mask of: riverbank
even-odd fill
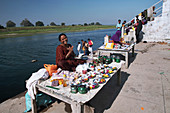
[[[170,111],[170,69],[169,71],[170,65],[170,45],[162,43],[163,44],[155,43],[143,43],[141,42],[135,46],[135,57],[131,57],[131,53],[129,59],[129,67],[127,70],[123,64],[121,75],[122,75],[122,82],[121,86],[117,86],[115,80],[116,82],[116,76],[113,82],[112,82],[99,92],[97,96],[90,101],[90,105],[94,107],[96,112],[113,113],[113,112],[118,113],[156,113],[169,113]],[[23,112],[26,108],[25,107],[25,102],[24,93],[9,99],[0,104],[0,113],[19,113]],[[55,112],[60,113],[66,113],[70,112],[70,106],[63,102],[55,102],[46,108],[46,109],[39,111],[45,113],[53,113]]]
[[[0,29],[0,38],[10,38],[22,36],[28,36],[37,34],[46,33],[59,33],[74,32],[91,31],[95,30],[106,29],[111,29],[115,28],[115,26],[107,25],[93,25],[83,26],[77,25],[75,26],[46,26],[38,27],[40,26],[34,27],[13,27],[4,29]]]

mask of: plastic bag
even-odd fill
[[[82,73],[82,70],[87,70],[88,68],[88,63],[83,63],[85,64],[79,64],[76,68],[76,72]]]
[[[107,45],[105,44],[109,42],[109,36],[107,34],[104,38],[104,45]]]
[[[51,98],[49,98],[51,97],[43,93],[41,93],[36,95],[36,100],[37,108],[41,106],[46,106],[47,108],[47,105],[53,102]],[[26,110],[23,112],[27,112],[31,111],[32,107],[31,106],[31,98],[28,93],[28,91],[25,95],[26,106]]]
[[[52,73],[57,73],[57,65],[51,64],[53,65],[48,64],[44,64],[44,66],[48,72],[51,77],[52,75]]]

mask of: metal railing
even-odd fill
[[[159,1],[150,7],[150,8],[155,6],[155,8],[154,13],[157,13],[153,15],[155,16],[153,17],[156,17],[163,15],[162,14],[162,10],[163,6],[162,8],[163,4],[163,0],[161,0]],[[135,19],[135,17],[133,18],[124,25],[127,25],[131,23],[131,20]],[[148,7],[147,11],[149,9]]]
[[[159,1],[150,7],[154,7],[155,5],[155,10],[153,11],[157,14],[154,14],[154,17],[158,17],[162,16],[163,2],[163,0],[161,0]]]
[[[155,7],[155,10],[153,10],[153,17],[155,18],[155,17],[161,17],[162,16],[162,9],[163,9],[163,0],[158,1],[159,1],[146,10],[148,11],[148,9]],[[134,27],[134,23],[131,23],[131,22],[134,19],[135,23],[136,21],[135,20],[136,18],[135,17],[133,18],[124,25],[129,27]],[[124,37],[124,31],[126,31],[124,30],[124,27],[122,27],[122,34],[121,37]],[[133,30],[134,33],[131,33],[135,35],[135,30]],[[135,36],[132,36],[132,37],[135,37]],[[146,20],[147,21],[147,20]],[[130,25],[130,26],[129,25]],[[131,31],[132,31],[132,30]]]

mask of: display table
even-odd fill
[[[113,76],[117,74],[117,84],[120,85],[121,83],[121,63],[114,63],[114,62],[108,65],[113,66],[117,68],[117,70],[113,70],[115,71],[111,74],[110,73],[110,77],[105,79],[106,81],[105,83],[99,84],[99,87],[95,89],[91,89],[85,94],[76,93],[76,94],[70,92],[70,86],[64,87],[62,85],[58,86],[55,87],[59,88],[59,90],[50,88],[45,86],[50,85],[50,79],[48,79],[44,81],[40,81],[36,86],[37,90],[54,97],[63,101],[71,105],[72,111],[74,113],[81,113],[82,111],[83,104],[87,102],[93,98],[108,82]],[[37,109],[35,100],[32,100],[32,112],[35,113],[37,112]]]
[[[132,56],[134,56],[134,51],[135,43],[130,44],[132,45],[126,45],[126,46],[119,49],[114,49],[116,48],[110,49],[105,49],[105,46],[103,45],[98,48],[97,56],[100,56],[101,52],[106,52],[111,54],[112,53],[125,54],[125,65],[127,69],[128,67],[128,59],[129,53],[132,49]]]

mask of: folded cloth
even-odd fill
[[[83,63],[85,64],[79,64],[76,68],[76,72],[77,72],[81,73],[83,69],[84,70],[87,70],[88,69],[88,65],[90,64],[86,63]]]
[[[84,54],[85,53],[79,53],[78,58],[81,58]]]
[[[26,88],[28,89],[28,93],[32,99],[35,99],[35,95],[37,94],[36,87],[35,87],[38,82],[39,79],[44,78],[42,79],[47,79],[49,75],[46,69],[44,68],[41,69],[37,71],[39,72],[32,73],[32,75],[28,80],[26,84]]]

